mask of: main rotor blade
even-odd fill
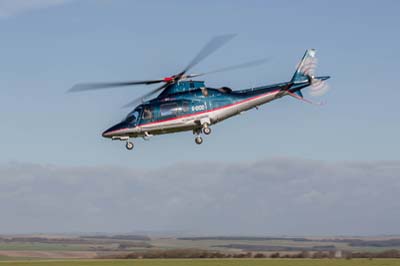
[[[193,74],[187,75],[189,78],[194,77],[196,77],[211,74],[224,72],[229,71],[246,68],[253,67],[264,64],[270,60],[269,58],[265,58],[263,59],[262,59],[251,61],[244,63],[239,64],[218,69],[211,71],[198,74]]]
[[[125,108],[133,106],[141,102],[145,99],[162,90],[166,88],[171,83],[166,83],[161,86],[140,97],[135,99],[132,101],[121,107],[124,108]]]
[[[119,82],[115,82],[95,83],[86,83],[78,84],[72,87],[68,92],[72,92],[87,91],[92,90],[105,89],[115,87],[120,87],[136,85],[146,85],[164,82],[164,80],[146,80],[144,81],[135,81]]]
[[[196,65],[228,42],[236,36],[235,34],[226,34],[228,35],[223,35],[217,36],[211,39],[200,51],[192,60],[187,66],[178,76],[180,75],[181,76]]]

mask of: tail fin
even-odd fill
[[[295,83],[298,82],[303,82],[308,80],[312,77],[314,76],[317,62],[317,60],[315,56],[316,54],[316,50],[314,49],[307,49],[305,53],[297,68],[295,73],[292,78],[291,82]]]
[[[316,49],[308,49],[305,53],[296,70],[291,80],[291,88],[288,92],[288,94],[300,100],[315,104],[309,100],[304,99],[302,94],[301,89],[310,86],[311,90],[310,95],[318,96],[321,95],[327,91],[328,87],[325,81],[331,77],[327,76],[323,76],[315,77],[315,71],[317,64],[316,53]],[[322,103],[315,103],[319,105]]]

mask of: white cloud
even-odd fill
[[[106,166],[90,167],[69,167],[14,163],[0,164],[0,233],[23,232],[80,232],[84,231],[127,232],[138,230],[164,230],[219,234],[259,234],[270,235],[289,234],[293,235],[324,234],[328,235],[399,234],[400,214],[400,162],[339,162],[335,163],[294,159],[272,159],[248,163],[227,163],[205,162],[179,164],[163,168],[148,170]]]
[[[64,4],[71,1],[72,0],[0,0],[0,18],[5,18],[10,17],[26,12],[33,10],[41,9],[50,7]]]

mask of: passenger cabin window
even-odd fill
[[[228,93],[232,93],[232,89],[228,87],[222,87],[218,89],[219,92],[220,90],[220,92],[228,94]]]
[[[153,113],[150,107],[145,107],[143,111],[142,118],[142,119],[147,120],[151,120],[153,117]]]
[[[202,95],[206,97],[208,97],[208,93],[209,95],[207,88],[203,87],[205,88],[201,88]]]
[[[185,113],[189,112],[189,102],[183,102],[182,105],[182,112]]]
[[[178,107],[177,103],[167,103],[160,106],[160,115],[163,116],[174,116],[176,115],[178,111]]]

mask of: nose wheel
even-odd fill
[[[203,125],[203,129],[202,130],[205,135],[210,135],[211,133],[211,128],[210,128],[208,123],[206,123]]]
[[[127,141],[126,144],[126,148],[127,150],[131,150],[135,147],[134,146],[133,142]]]

